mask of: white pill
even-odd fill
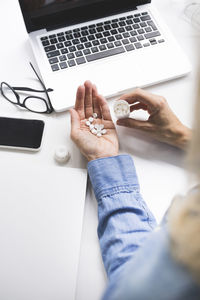
[[[91,123],[95,120],[93,119],[95,118],[91,117],[87,120]]]
[[[115,100],[114,107],[114,111],[116,118],[120,119],[121,118],[128,118],[130,114],[130,107],[128,103],[126,102],[128,101],[122,100],[117,100],[116,102]]]
[[[96,129],[92,129],[91,132],[96,135],[97,134],[97,130]]]
[[[97,119],[96,118],[98,117],[97,113],[93,113],[93,118]]]
[[[101,131],[101,135],[102,133],[103,135],[107,133],[107,131],[108,130],[104,129]]]
[[[100,137],[103,135],[99,132],[98,134],[97,132],[97,136]]]
[[[88,126],[90,126],[92,124],[87,120],[85,124]]]
[[[54,157],[57,162],[60,163],[65,163],[69,160],[71,155],[66,146],[62,145],[61,145],[57,147],[55,151]]]
[[[95,129],[99,130],[98,129],[100,128],[100,124],[95,124],[94,128],[95,126]]]
[[[104,125],[102,124],[100,124],[99,127],[100,129],[104,129]]]
[[[92,124],[90,124],[89,128],[90,126],[90,130],[94,129],[94,125]]]

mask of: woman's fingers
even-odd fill
[[[92,83],[90,81],[86,81],[84,84],[85,88],[85,99],[84,103],[85,111],[85,118],[88,118],[92,116],[93,112],[93,108],[92,93]]]
[[[84,107],[85,95],[85,87],[83,86],[79,86],[77,90],[75,106],[75,109],[79,115],[80,119],[85,119],[85,111]]]
[[[75,138],[77,134],[77,130],[81,129],[80,128],[80,117],[78,113],[75,109],[70,109],[71,121],[71,138],[73,139]]]
[[[164,98],[157,95],[154,95],[146,91],[139,88],[138,88],[131,92],[132,93],[122,95],[120,98],[126,100],[129,104],[133,104],[138,102],[142,103],[146,105],[153,111],[159,109],[160,105]]]
[[[95,85],[93,83],[92,91],[93,107],[93,112],[96,113],[98,118],[102,118],[101,111],[97,97],[98,95],[97,89]]]
[[[151,131],[153,129],[153,125],[147,121],[141,121],[130,118],[125,118],[127,119],[123,119],[117,120],[117,125],[122,126],[138,129],[145,131]]]
[[[137,103],[135,104],[130,106],[130,112],[137,110],[142,109],[146,111],[148,108],[146,104],[141,103]]]

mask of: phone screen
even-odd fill
[[[44,127],[44,123],[42,120],[38,120],[22,119],[14,118],[0,117],[0,146],[33,149],[39,149],[41,145],[42,138]]]

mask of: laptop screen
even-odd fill
[[[68,25],[79,23],[90,20],[95,19],[122,12],[134,9],[137,6],[143,4],[150,3],[152,0],[19,0],[19,1],[28,33],[29,32],[45,28],[49,30]]]

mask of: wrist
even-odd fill
[[[176,138],[174,142],[174,146],[175,146],[181,149],[185,150],[190,142],[191,141],[192,131],[192,130],[187,127],[183,125],[182,127],[177,130],[176,134]]]
[[[88,162],[102,158],[117,156],[119,154],[118,151],[115,152],[107,154],[106,153],[104,154],[101,153],[92,155],[86,155],[86,160],[87,158]]]

